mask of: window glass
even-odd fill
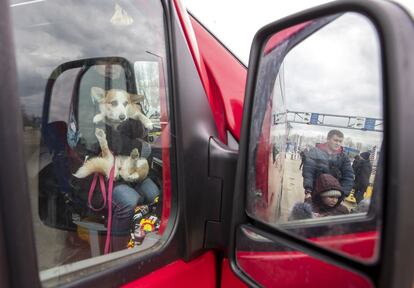
[[[18,72],[19,89],[24,120],[24,138],[38,260],[43,280],[111,259],[123,251],[123,255],[142,251],[158,242],[168,219],[168,215],[162,214],[163,192],[170,191],[168,173],[164,173],[169,167],[169,124],[167,93],[167,66],[163,11],[161,3],[157,1],[53,0],[49,1],[11,1]],[[118,251],[112,256],[96,257]]]

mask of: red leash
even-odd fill
[[[88,207],[94,211],[100,211],[105,208],[106,204],[108,203],[108,214],[107,233],[105,245],[104,254],[108,254],[110,251],[110,238],[111,234],[112,214],[112,197],[114,177],[115,160],[114,158],[114,163],[110,171],[108,183],[108,201],[107,200],[105,184],[104,177],[103,175],[98,175],[98,173],[95,173],[88,194]],[[97,182],[98,177],[99,177],[101,192],[104,202],[102,206],[98,208],[93,207],[92,202],[92,198]]]

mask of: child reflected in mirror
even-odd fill
[[[338,180],[330,174],[320,174],[317,178],[315,184],[315,188],[312,194],[312,197],[307,198],[304,203],[296,203],[293,207],[288,219],[290,221],[321,217],[342,215],[349,214],[348,210],[342,203],[345,197],[343,190]]]

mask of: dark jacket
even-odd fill
[[[348,156],[343,153],[342,149],[333,154],[329,154],[328,152],[327,144],[320,144],[311,149],[306,155],[303,167],[302,175],[304,179],[303,184],[305,190],[313,191],[316,179],[321,174],[325,173],[330,174],[339,180],[345,196],[348,196],[354,184],[354,173]]]
[[[355,168],[355,187],[357,191],[366,191],[367,188],[369,184],[369,180],[372,170],[372,166],[369,160],[361,159],[363,160],[359,160],[359,161]]]
[[[116,129],[109,125],[104,125],[97,127],[103,129],[105,131],[109,149],[111,150],[114,155],[121,155],[128,156],[134,148],[138,148],[138,149],[141,154],[142,146],[145,141],[147,136],[147,132],[142,123],[139,121],[132,119],[130,119],[120,124]],[[90,157],[99,155],[101,151],[99,144],[96,137],[92,137],[94,143],[91,145],[87,145],[84,143],[82,137],[75,149],[79,156],[83,158],[87,155]],[[93,147],[91,148],[85,148],[87,147]]]
[[[341,204],[344,198],[345,198],[345,194],[339,182],[335,177],[330,174],[320,174],[315,182],[315,188],[312,194],[311,201],[313,213],[317,213],[321,216],[333,216],[337,215],[350,214],[347,208]],[[322,196],[321,195],[325,192],[330,191],[328,190],[333,190],[340,191],[341,195],[338,199],[337,203],[334,207],[330,207],[325,205],[322,200]]]
[[[359,157],[357,158],[356,156],[352,164],[352,167],[355,175],[357,164],[358,166],[358,162],[362,159]]]
[[[149,144],[144,141],[147,135],[147,132],[143,125],[140,121],[129,119],[119,125],[116,129],[108,125],[102,125],[102,129],[105,131],[109,149],[115,155],[121,155],[128,156],[134,148],[138,148],[141,155],[143,147]],[[78,144],[74,149],[79,159],[71,162],[71,173],[74,173],[83,163],[86,156],[91,157],[99,155],[101,151],[99,144],[96,138],[94,138],[95,143],[91,145],[86,145],[85,140],[81,138]],[[84,201],[86,201],[88,193],[93,177],[93,174],[83,179],[77,179],[76,177],[72,177],[72,184],[77,192],[76,193],[78,197]],[[100,207],[103,200],[101,194],[99,184],[95,187],[92,203],[95,207]],[[117,181],[118,184],[122,182],[122,178]],[[88,149],[87,147],[93,147]]]
[[[311,200],[309,200],[303,203],[297,203],[294,205],[288,218],[288,221],[310,219],[319,217],[345,215],[350,213],[345,206],[341,204],[335,208],[324,210],[326,209],[320,209],[317,205],[313,204]]]
[[[320,174],[315,182],[315,188],[312,194],[312,197],[306,200],[305,203],[296,203],[293,207],[288,219],[289,221],[294,220],[298,220],[311,218],[318,217],[333,216],[349,214],[348,210],[345,206],[341,204],[345,196],[345,195],[340,184],[336,178],[329,174]],[[340,192],[341,194],[336,205],[332,207],[327,206],[323,203],[321,194],[330,190],[335,190]]]

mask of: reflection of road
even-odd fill
[[[298,202],[303,202],[304,198],[303,179],[302,172],[299,168],[301,160],[299,159],[291,160],[289,153],[285,161],[285,166],[283,180],[283,191],[281,203],[281,213],[280,217],[283,222],[287,221],[290,211],[294,204]]]
[[[38,208],[38,183],[39,161],[39,153],[40,131],[32,129],[29,127],[25,127],[24,136],[25,151],[27,170],[30,197],[33,223],[35,235],[37,252],[38,257],[39,269],[41,270],[55,266],[59,260],[62,250],[65,246],[66,232],[50,228],[42,224],[42,223],[39,217]]]

